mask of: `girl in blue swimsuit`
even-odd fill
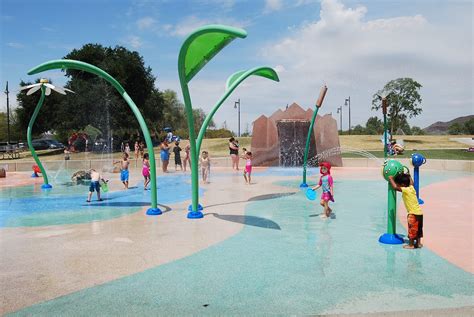
[[[167,173],[168,172],[167,169],[169,161],[170,154],[169,153],[170,148],[168,143],[167,140],[164,140],[160,146],[160,155],[162,162],[162,169],[163,173]]]

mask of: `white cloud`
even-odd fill
[[[173,27],[168,27],[170,34],[176,36],[186,36],[196,29],[205,25],[210,24],[221,24],[228,25],[236,27],[245,27],[249,22],[245,20],[235,20],[231,18],[204,19],[201,19],[196,16],[188,16],[183,20]]]
[[[141,38],[135,35],[130,35],[124,40],[121,41],[125,44],[126,44],[130,45],[132,48],[137,49],[143,46],[143,42],[142,42]]]
[[[380,19],[368,20],[366,16],[368,8],[361,6],[350,9],[337,0],[323,0],[321,4],[320,19],[303,25],[293,30],[292,34],[267,45],[261,52],[267,63],[280,65],[285,69],[285,73],[279,73],[282,82],[275,87],[271,88],[271,99],[295,101],[306,106],[313,104],[322,82],[327,82],[329,89],[323,108],[328,112],[333,111],[344,102],[344,98],[351,94],[352,106],[352,124],[364,123],[369,116],[379,115],[370,111],[371,96],[387,82],[400,77],[411,77],[422,84],[423,114],[413,121],[418,125],[430,124],[435,121],[473,113],[472,102],[472,89],[473,85],[472,70],[472,30],[469,25],[446,26],[433,24],[420,14]],[[452,100],[465,100],[464,104],[458,104],[455,110],[446,106]]]
[[[19,49],[23,48],[26,46],[20,43],[14,42],[9,42],[5,44],[7,45],[7,46],[12,48]]]
[[[198,3],[199,4],[210,5],[208,4],[216,5],[225,10],[230,10],[235,4],[235,0],[199,0]]]
[[[411,77],[422,84],[423,113],[409,123],[423,127],[437,121],[447,121],[459,116],[473,113],[472,84],[472,38],[471,21],[457,11],[452,12],[453,20],[431,21],[419,12],[405,16],[393,16],[389,18],[367,18],[370,7],[347,7],[337,0],[323,0],[319,19],[294,27],[289,35],[267,44],[260,52],[258,65],[273,65],[280,78],[279,84],[260,77],[251,77],[236,89],[214,116],[218,127],[225,121],[232,130],[237,131],[237,114],[233,106],[234,100],[241,99],[242,130],[261,114],[270,115],[279,108],[283,108],[294,101],[304,107],[313,107],[322,85],[327,83],[329,90],[319,114],[333,113],[339,124],[339,117],[336,113],[336,108],[344,104],[345,97],[351,96],[352,125],[365,124],[369,117],[382,114],[370,111],[372,94],[383,87],[388,81],[401,77]],[[211,65],[191,82],[190,89],[194,107],[201,107],[208,112],[224,91],[225,75],[214,71]],[[176,26],[169,26],[170,31],[177,35],[187,35],[197,27],[217,21],[203,20],[193,16],[185,19]],[[180,92],[179,81],[175,78],[165,81],[159,80],[157,84],[162,89],[168,88]],[[347,130],[348,110],[344,106],[343,126]]]
[[[278,11],[278,10],[282,9],[283,5],[282,1],[280,0],[265,0],[265,5],[264,12],[267,13],[274,11]]]
[[[149,29],[154,27],[156,23],[156,20],[151,17],[144,17],[136,21],[137,26],[140,30]]]

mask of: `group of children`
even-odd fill
[[[389,175],[389,182],[393,189],[402,193],[402,199],[406,208],[407,212],[408,235],[409,241],[407,245],[404,245],[404,248],[409,249],[421,248],[423,246],[422,242],[423,232],[423,213],[418,201],[412,177],[407,173],[400,173],[394,177]],[[331,165],[327,162],[323,162],[319,163],[321,176],[318,184],[310,189],[316,190],[322,188],[320,204],[323,208],[323,213],[321,214],[321,218],[327,218],[331,216],[332,210],[329,206],[329,201],[334,202],[334,196],[333,179],[330,173]]]
[[[413,249],[422,247],[423,227],[423,213],[419,205],[415,189],[413,185],[413,180],[409,174],[401,173],[394,177],[390,176],[389,181],[394,190],[401,192],[404,203],[407,211],[408,233],[409,243],[403,248]],[[332,210],[329,205],[330,201],[334,202],[334,182],[330,172],[332,166],[327,162],[321,162],[319,165],[321,174],[318,185],[312,187],[313,191],[322,188],[320,204],[323,208],[323,212],[321,218],[331,218]],[[129,153],[123,152],[122,160],[114,162],[114,164],[120,164],[120,179],[124,185],[125,189],[129,189]],[[199,161],[201,170],[201,175],[203,183],[209,183],[209,179],[211,164],[211,160],[208,151],[202,151]],[[91,168],[91,182],[87,202],[90,202],[93,192],[96,191],[98,200],[101,201],[100,192],[100,180],[106,182],[97,171]],[[246,160],[246,163],[243,176],[247,185],[251,183],[252,161],[252,153],[243,148],[243,153],[241,157]],[[147,187],[150,182],[150,170],[149,153],[143,154],[143,161],[142,174],[144,178],[144,191]],[[174,151],[176,168],[181,163],[179,142],[176,141]],[[186,149],[187,160],[189,160],[189,145]]]
[[[211,162],[208,151],[202,151],[199,161],[201,166],[201,174],[203,183],[209,183],[209,178],[210,172]],[[249,185],[251,184],[252,161],[252,153],[243,148],[243,153],[241,157],[246,160],[246,164],[244,170],[244,174],[243,174],[246,184]]]
[[[120,169],[120,179],[123,184],[125,189],[129,189],[129,167],[130,163],[129,158],[129,150],[127,153],[127,143],[125,149],[122,155],[122,160],[113,162],[114,165],[119,163]],[[211,164],[211,160],[208,152],[203,150],[199,160],[201,168],[201,175],[203,183],[209,183],[209,179]],[[87,202],[90,202],[93,192],[96,191],[98,200],[103,201],[100,197],[100,180],[106,182],[95,169],[90,169],[91,177],[91,182]],[[252,153],[244,148],[242,158],[246,159],[246,165],[244,171],[244,177],[246,184],[250,184],[251,180],[252,162],[251,163]],[[144,152],[143,156],[142,174],[144,178],[144,190],[146,190],[150,182],[150,169],[149,154]],[[175,170],[179,165],[183,169],[181,161],[180,153],[182,150],[179,146],[179,141],[176,141],[173,150],[175,157]],[[190,148],[188,144],[185,148],[186,157],[184,161],[184,171],[186,171],[186,164],[188,161],[190,166]],[[136,151],[136,155],[138,155],[138,151]]]

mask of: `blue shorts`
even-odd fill
[[[89,189],[90,192],[94,192],[95,191],[100,192],[100,185],[99,181],[91,181]]]
[[[166,161],[170,160],[169,159],[169,153],[164,151],[162,151],[160,152],[161,160]]]
[[[120,176],[120,180],[123,182],[128,181],[129,179],[129,170],[121,170]]]

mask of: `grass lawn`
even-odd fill
[[[468,152],[462,149],[430,149],[426,150],[405,150],[403,154],[394,157],[389,155],[390,158],[410,158],[412,153],[418,153],[423,154],[426,158],[431,159],[442,159],[465,160],[474,160],[474,152]],[[356,153],[342,153],[342,158],[361,158],[362,156]],[[366,151],[379,158],[384,158],[384,152],[382,151]]]
[[[449,140],[452,138],[469,138],[473,135],[405,135],[395,135],[393,138],[397,140],[403,140],[404,146],[406,150],[442,149],[458,149],[467,148],[467,146],[455,141]],[[381,141],[381,135],[344,135],[340,136],[339,135],[341,147],[345,148],[365,150],[369,151],[374,150],[383,150],[383,145]]]
[[[405,154],[400,157],[408,157],[415,151],[424,154],[427,158],[436,159],[447,159],[474,160],[474,153],[465,152],[468,146],[449,139],[462,137],[469,138],[473,136],[451,135],[445,135],[435,136],[431,135],[417,136],[407,136],[393,136],[398,140],[403,139],[405,150]],[[346,150],[364,150],[373,154],[378,157],[383,157],[383,150],[381,141],[379,135],[344,135],[340,137],[341,147]],[[228,142],[228,138],[218,138],[216,139],[204,139],[201,150],[207,150],[211,157],[225,157],[229,155]],[[71,153],[71,160],[91,160],[104,158],[104,154],[88,152],[86,153]],[[64,156],[62,152],[41,151],[37,151],[42,160],[63,160]],[[239,140],[241,148],[246,148],[250,150],[251,137],[240,137]],[[25,160],[31,161],[32,159],[29,150],[21,153],[20,161]],[[343,153],[342,157],[361,157],[354,153]],[[185,146],[189,143],[186,139],[180,142],[180,147],[184,150]],[[116,152],[111,155],[118,160],[121,156],[121,153]],[[159,159],[159,147],[155,147],[154,150],[157,159]],[[132,153],[132,159],[134,159],[134,153]],[[9,162],[6,160],[0,162]]]
[[[211,157],[224,157],[229,155],[228,142],[228,138],[220,138],[216,139],[204,139],[200,150],[206,150],[210,153]],[[71,153],[71,160],[96,160],[106,158],[108,157],[100,153],[87,152]],[[40,156],[42,161],[57,160],[63,160],[64,158],[62,151],[41,150],[36,152]],[[245,147],[250,150],[250,145],[251,137],[241,137],[243,138],[238,138],[241,148]],[[24,160],[31,161],[33,160],[30,151],[25,151],[20,154],[21,158],[16,160],[10,160],[11,162]],[[111,154],[114,159],[121,159],[121,152],[116,152]],[[185,146],[190,142],[187,140],[182,140],[180,143],[180,147],[184,150]],[[154,150],[156,158],[159,159],[159,154],[160,152],[159,147],[155,147]],[[131,152],[132,159],[134,159],[134,153]],[[0,161],[1,162],[8,162],[8,160]],[[184,154],[182,151],[182,157]],[[173,153],[171,157],[174,157]]]

